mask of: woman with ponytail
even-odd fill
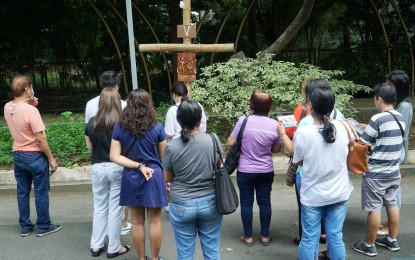
[[[302,165],[302,174],[300,191],[302,235],[299,251],[299,259],[314,259],[318,257],[319,240],[321,229],[321,221],[323,220],[325,225],[329,250],[331,259],[345,259],[345,248],[342,236],[342,230],[347,211],[348,203],[353,187],[348,174],[347,165],[348,145],[349,139],[345,128],[339,121],[330,119],[330,114],[334,108],[335,96],[325,79],[314,80],[315,87],[308,98],[311,104],[311,115],[314,123],[299,128],[296,132],[292,146],[294,155],[293,163]],[[283,127],[279,126],[279,133]]]
[[[166,114],[165,127],[165,131],[167,135],[168,140],[180,137],[181,127],[176,118],[178,106],[184,101],[188,100],[188,90],[186,86],[183,82],[174,82],[171,88],[172,98],[175,104],[171,106]],[[199,104],[202,111],[202,115],[201,124],[199,128],[199,132],[206,132],[206,128],[207,120],[203,107]]]
[[[177,119],[181,127],[180,137],[168,142],[163,157],[163,162],[164,174],[166,182],[170,184],[170,203],[169,218],[174,230],[177,252],[177,259],[194,259],[196,234],[199,234],[204,259],[220,259],[220,231],[223,216],[216,211],[215,184],[214,174],[216,167],[220,162],[220,154],[224,153],[218,137],[214,134],[210,135],[200,132],[199,127],[201,123],[202,115],[202,110],[197,101],[189,100],[181,103],[177,110]],[[213,137],[216,142],[219,150],[214,151]],[[213,161],[217,157],[219,161]]]

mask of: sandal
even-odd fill
[[[294,240],[292,242],[297,245],[299,245],[301,241],[301,238],[296,238],[298,237],[294,238]]]
[[[123,245],[125,246],[121,246],[123,247],[127,250],[123,252],[119,252],[108,254],[107,253],[107,258],[113,258],[119,256],[128,252],[129,252],[131,247],[128,245]]]
[[[92,257],[99,257],[100,255],[104,250],[104,248],[99,248],[99,250],[97,251],[93,251],[93,248],[90,248],[90,250]]]
[[[261,236],[260,239],[262,245],[264,246],[268,246],[270,244],[272,240],[272,236],[270,235],[266,236]],[[266,242],[265,240],[264,242],[263,238],[267,238]]]
[[[318,259],[321,260],[330,260],[329,254],[328,250],[324,250],[326,251],[319,252],[318,255]]]
[[[254,244],[253,238],[251,236],[252,241],[250,242],[247,241],[247,239],[248,237],[243,236],[239,239],[248,247],[252,247]]]

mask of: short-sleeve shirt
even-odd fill
[[[111,162],[110,158],[109,157],[110,146],[112,135],[112,131],[109,132],[104,134],[96,133],[93,128],[93,116],[89,121],[85,129],[85,135],[89,137],[91,141],[93,149],[92,152],[92,158],[91,162],[92,164],[105,162]]]
[[[410,127],[412,122],[413,116],[413,107],[412,103],[404,101],[397,105],[396,110],[401,114],[402,114],[404,122],[406,126],[404,133],[404,141],[407,141],[409,138]]]
[[[280,137],[277,133],[277,127],[278,123],[277,121],[266,116],[251,115],[248,118],[243,135],[242,142],[241,152],[238,164],[238,171],[246,173],[268,173],[274,171],[273,165],[271,148],[275,145],[280,145],[281,141]],[[234,128],[230,136],[236,139],[245,116],[241,116]]]
[[[403,140],[401,131],[399,125],[391,114],[387,112],[383,112],[373,116],[370,120],[368,124],[360,138],[363,142],[371,144],[371,149],[372,153],[369,157],[369,171],[364,174],[365,178],[382,179],[387,179],[396,177],[400,175],[399,164]],[[402,115],[395,110],[388,110],[393,113],[400,122],[404,131],[406,126]]]
[[[88,123],[90,119],[96,115],[99,109],[99,102],[100,96],[98,96],[87,102],[87,103],[85,111],[85,123]],[[123,110],[127,105],[127,104],[125,101],[121,100],[121,105]]]
[[[4,116],[13,139],[13,151],[30,152],[35,152],[42,151],[36,139],[34,134],[45,130],[45,126],[43,122],[40,114],[37,108],[24,102],[16,104],[12,102],[8,102],[4,108]]]
[[[215,193],[215,186],[214,173],[216,165],[214,161],[214,151],[212,139],[208,134],[202,133],[198,133],[191,136],[190,140],[186,144],[179,137],[167,143],[163,157],[163,166],[164,170],[171,171],[173,172],[173,179],[170,188],[170,195],[171,201],[176,202],[184,201],[190,199],[203,197]],[[220,153],[223,154],[223,149],[217,136],[214,133],[213,136],[219,145]],[[216,158],[219,159],[219,154],[216,149]]]
[[[349,199],[353,188],[351,181],[348,174],[347,165],[348,146],[349,140],[345,127],[338,120],[333,120],[332,122],[336,129],[336,139],[334,143],[326,143],[319,131],[322,126],[320,125],[311,124],[298,128],[294,137],[295,148],[294,153],[293,162],[297,163],[303,159],[303,172],[301,180],[301,188],[300,193],[301,203],[307,206],[318,207],[338,203]]]
[[[135,161],[142,163],[152,168],[157,167],[162,168],[158,151],[158,143],[166,140],[166,136],[165,132],[161,123],[157,122],[154,128],[147,132],[145,136],[137,137],[134,136],[125,129],[121,128],[118,123],[114,127],[112,139],[119,141],[122,145],[122,149],[121,154]],[[129,155],[128,154],[129,149],[133,144],[136,137],[137,140],[134,146]]]
[[[176,118],[177,114],[178,106],[179,108],[180,103],[178,103],[171,107],[170,107],[166,114],[165,127],[165,131],[168,136],[172,136],[172,140],[173,139],[180,137],[181,133],[180,133],[182,129]],[[206,132],[207,126],[207,118],[202,105],[198,103],[200,106],[202,110],[202,114],[201,123],[199,129],[200,132]]]

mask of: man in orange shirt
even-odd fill
[[[37,236],[42,237],[60,230],[61,226],[52,224],[50,219],[49,210],[49,200],[50,180],[49,171],[53,173],[57,170],[58,165],[49,147],[47,139],[44,131],[45,127],[39,112],[36,106],[38,101],[34,96],[34,91],[31,79],[26,76],[16,76],[12,82],[11,89],[14,99],[6,104],[4,108],[4,116],[13,139],[13,149],[14,171],[17,184],[17,197],[19,212],[19,223],[21,227],[21,236],[26,237],[37,228]],[[31,223],[30,216],[30,193],[32,181],[34,185],[37,218],[36,225]]]

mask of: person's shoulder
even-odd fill
[[[100,96],[97,96],[91,99],[87,102],[87,106],[93,104],[97,102],[99,103],[99,100]]]

